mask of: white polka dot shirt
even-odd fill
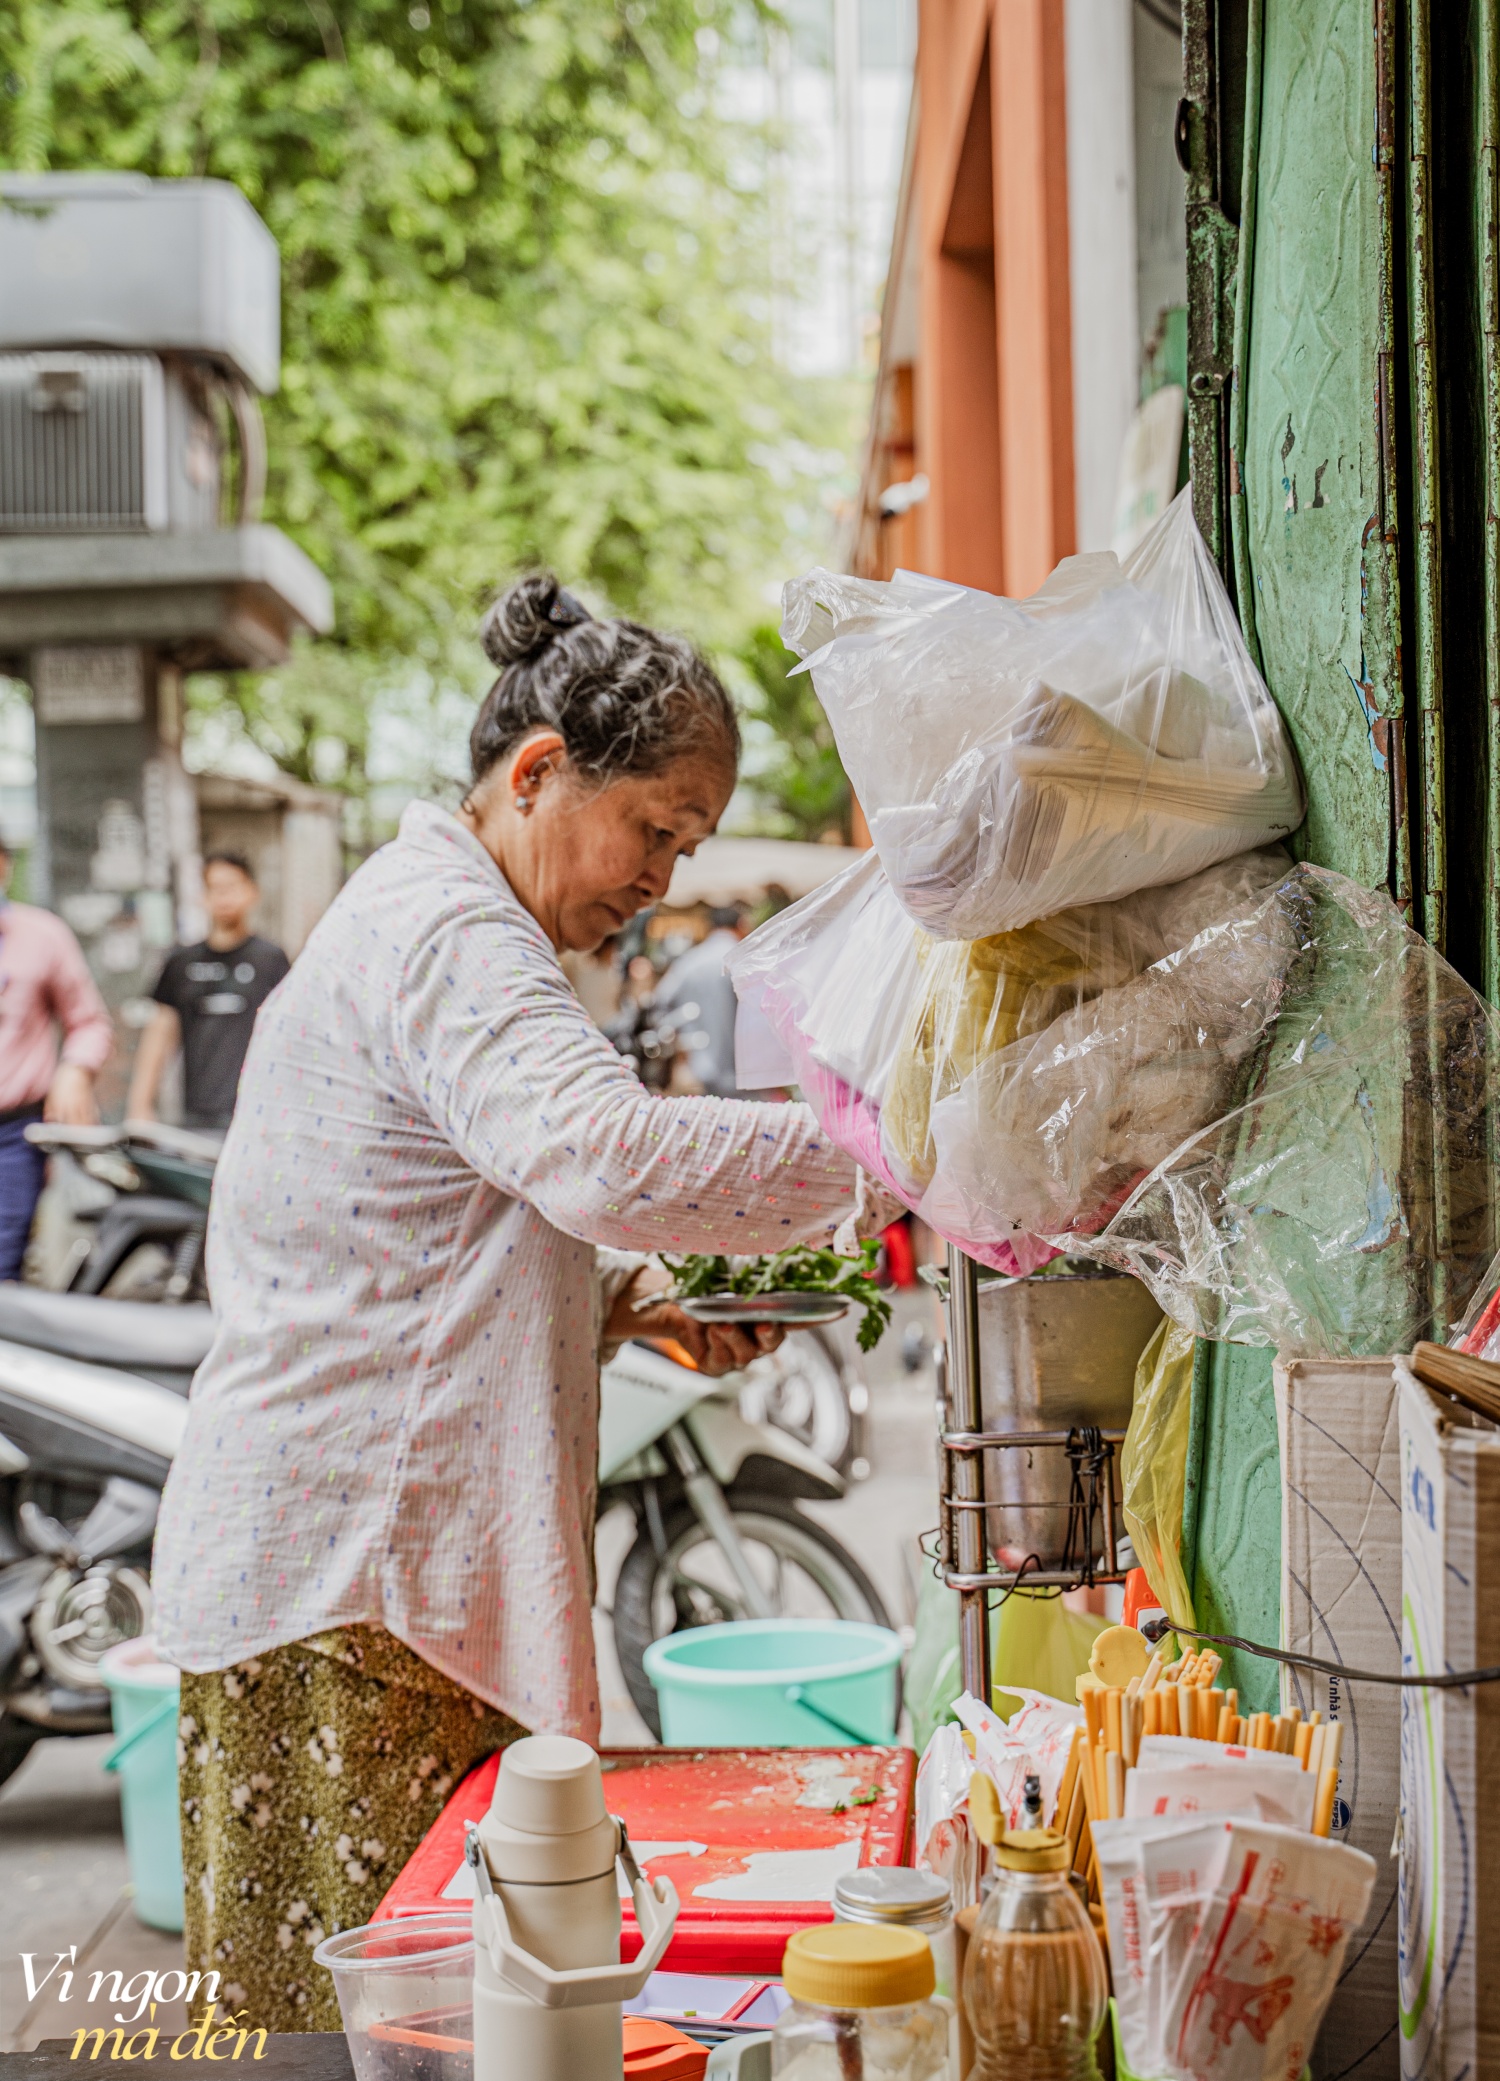
[[[551,945],[476,839],[450,814],[419,804],[343,890],[258,1018],[216,1184],[207,1251],[218,1333],[193,1387],[186,1436],[165,1491],[154,1564],[160,1644],[182,1668],[209,1671],[343,1622],[379,1622],[431,1663],[531,1729],[597,1738],[599,1713],[589,1617],[602,1298],[596,1251],[762,1251],[828,1235],[855,1205],[855,1173],[803,1107],[650,1095],[582,1010]]]

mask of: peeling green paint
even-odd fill
[[[1266,1349],[1227,1344],[1200,1344],[1195,1358],[1188,1500],[1185,1510],[1183,1558],[1198,1624],[1207,1630],[1277,1645],[1280,1641],[1281,1477],[1273,1387],[1274,1354]],[[1241,1713],[1280,1709],[1277,1664],[1227,1648],[1220,1684],[1239,1689]]]

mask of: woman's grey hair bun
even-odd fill
[[[536,656],[564,629],[591,620],[588,610],[549,574],[535,574],[518,581],[494,602],[481,625],[480,642],[488,658],[499,669]]]
[[[625,620],[597,621],[551,574],[539,573],[518,580],[491,607],[481,628],[481,644],[500,673],[482,704],[470,737],[472,779],[476,785],[532,730],[551,727],[562,736],[571,766],[598,783],[660,769],[687,752],[721,756],[731,772],[737,764],[741,741],[733,704],[712,666],[695,647],[680,637]]]

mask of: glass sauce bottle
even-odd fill
[[[1070,1883],[1068,1838],[1053,1829],[1008,1830],[992,1851],[998,1879],[981,1912],[968,1947],[962,1995],[977,2050],[969,2081],[1098,2081],[1095,2044],[1107,2007],[1107,1984],[1101,1948],[1087,1912]]]

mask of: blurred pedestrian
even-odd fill
[[[10,900],[8,892],[14,858],[0,838],[0,1282],[19,1279],[45,1171],[45,1155],[25,1139],[25,1127],[43,1119],[71,1125],[88,1125],[98,1119],[93,1083],[114,1045],[111,1021],[75,936],[66,924],[50,911]]]
[[[673,962],[652,996],[651,1011],[659,1023],[671,1013],[678,1019],[680,1048],[685,1052],[687,1069],[700,1090],[711,1095],[733,1098],[741,1095],[736,1081],[734,1043],[737,1003],[734,987],[723,966],[726,958],[746,932],[745,914],[737,904],[711,908],[708,935]]]
[[[126,1117],[143,1120],[154,1119],[162,1076],[180,1046],[183,1057],[183,1117],[187,1126],[215,1132],[226,1130],[232,1117],[239,1080],[258,1010],[290,969],[284,950],[249,929],[261,893],[248,859],[230,850],[215,850],[205,857],[203,882],[211,928],[205,941],[172,949],[153,992],[157,1008],[138,1045],[131,1081]]]

